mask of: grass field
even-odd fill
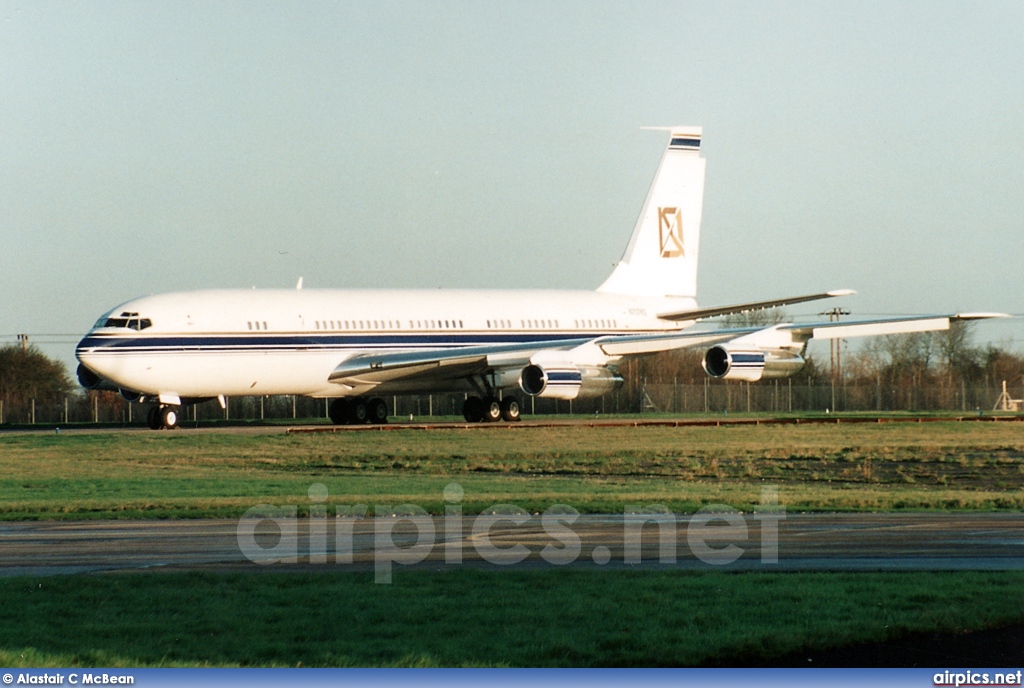
[[[763,484],[779,485],[780,502],[789,510],[991,510],[1024,508],[1024,425],[1013,423],[942,423],[845,425],[700,427],[611,427],[497,428],[289,435],[256,435],[229,431],[190,432],[0,435],[0,519],[236,517],[258,503],[307,505],[310,484],[325,483],[332,504],[417,504],[436,514],[443,511],[443,487],[454,480],[465,488],[464,508],[469,514],[497,503],[514,503],[534,512],[562,502],[585,512],[621,512],[626,505],[663,504],[677,512],[688,512],[710,503],[724,503],[743,510],[756,505]]]
[[[541,570],[497,572],[466,569],[444,572],[406,571],[389,586],[373,585],[372,574],[138,574],[109,576],[0,579],[0,664],[7,666],[622,666],[771,665],[771,658],[791,652],[822,649],[863,641],[896,640],[914,631],[958,633],[1024,621],[1024,572],[841,574],[688,573],[662,570],[630,571]]]
[[[893,573],[699,573],[653,569],[550,569],[490,571],[465,568],[447,571],[403,571],[392,585],[373,585],[371,573],[159,573],[0,579],[0,664],[11,666],[418,666],[668,666],[764,664],[785,653],[900,638],[909,633],[974,630],[1024,622],[1024,572]],[[443,489],[454,480],[465,488],[464,510],[468,515],[497,503],[513,503],[536,512],[562,502],[585,512],[620,512],[628,505],[664,504],[681,513],[716,502],[747,510],[758,503],[763,484],[777,485],[786,510],[1018,510],[1024,507],[1024,425],[1017,423],[939,423],[918,424],[696,427],[570,427],[256,435],[228,429],[211,431],[0,434],[0,519],[234,517],[261,503],[307,505],[310,484],[327,484],[332,504],[417,504],[436,514],[443,512]]]

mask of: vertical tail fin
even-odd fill
[[[706,161],[700,155],[701,127],[680,126],[669,129],[671,136],[624,255],[610,276],[597,290],[602,292],[641,296],[696,296],[697,259]]]

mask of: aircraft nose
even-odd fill
[[[75,357],[82,363],[86,363],[86,357],[91,358],[90,354],[95,350],[95,345],[90,333],[85,335],[77,344],[75,350]]]
[[[97,354],[100,344],[95,337],[94,339],[91,332],[83,337],[76,346],[75,355],[78,361],[86,368],[93,373],[101,377],[107,377],[107,370],[105,372],[104,357]]]

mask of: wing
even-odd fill
[[[838,322],[822,322],[810,324],[798,324],[782,325],[779,329],[788,331],[799,341],[807,341],[811,339],[832,339],[947,330],[952,322],[1011,317],[1007,314],[985,312],[932,316],[922,316],[911,318],[885,319]]]
[[[495,370],[522,367],[541,356],[578,364],[603,366],[622,357],[719,344],[734,347],[799,350],[811,338],[824,339],[944,330],[949,328],[950,322],[1005,317],[1010,317],[999,313],[968,313],[907,318],[775,325],[768,327],[749,327],[694,331],[686,330],[628,335],[555,339],[516,344],[439,349],[426,351],[370,353],[357,355],[342,362],[329,375],[329,381],[352,389],[365,390],[387,382],[439,381],[461,379]]]
[[[566,351],[592,340],[592,338],[550,340],[517,344],[438,349],[426,351],[369,353],[357,355],[345,360],[334,369],[328,378],[330,382],[355,388],[376,385],[401,379],[408,380],[427,378],[442,380],[457,379],[484,372],[496,366],[510,366],[522,362],[524,366],[533,355],[542,350]]]
[[[369,353],[356,355],[340,363],[327,377],[330,382],[348,387],[361,389],[397,381],[410,382],[418,379],[452,380],[485,373],[495,369],[527,366],[537,355],[561,357],[568,361],[586,357],[599,366],[622,356],[709,345],[754,332],[762,328],[737,328],[700,332],[675,331],[667,333],[557,339],[517,344],[438,349],[426,351]]]
[[[834,290],[823,293],[739,304],[726,306],[665,313],[659,313],[658,317],[665,320],[676,321],[693,321],[720,316],[791,305],[829,298],[856,294],[854,290],[846,289],[842,290]]]

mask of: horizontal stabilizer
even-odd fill
[[[855,290],[843,289],[816,294],[800,296],[719,307],[699,309],[658,314],[659,318],[672,321],[691,321],[758,310],[797,304],[812,301],[855,294]]]

